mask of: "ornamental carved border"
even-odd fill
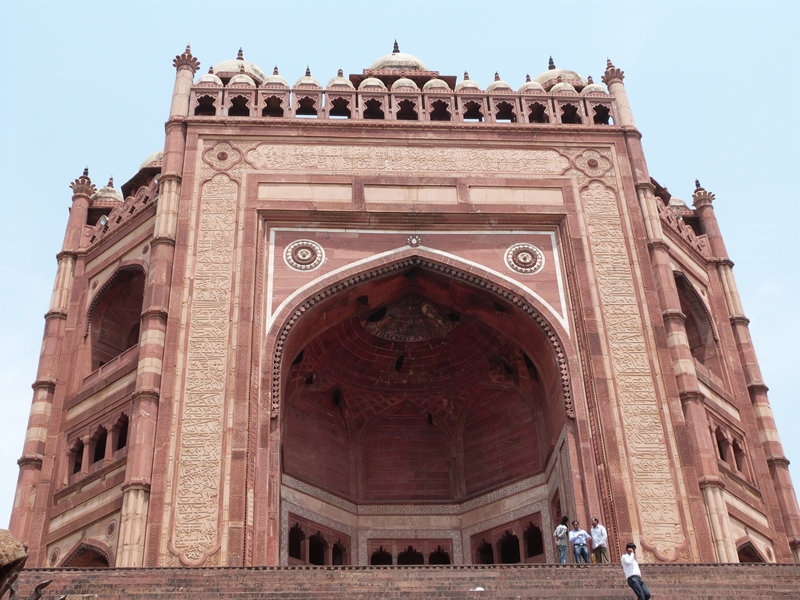
[[[522,297],[476,275],[463,271],[456,267],[442,264],[420,257],[410,257],[394,263],[375,268],[367,272],[349,277],[332,285],[308,298],[294,310],[278,336],[273,358],[271,401],[271,418],[277,418],[280,412],[281,380],[284,347],[291,331],[304,313],[319,303],[348,289],[372,279],[390,274],[412,266],[420,266],[485,289],[514,304],[533,320],[545,333],[555,353],[561,375],[562,392],[566,415],[571,419],[575,418],[574,407],[569,372],[565,355],[557,336],[545,318],[530,304]]]
[[[610,353],[610,360],[614,375],[633,479],[642,532],[642,542],[652,549],[660,560],[675,561],[686,542],[680,514],[680,502],[675,489],[665,437],[643,328],[641,311],[634,286],[635,277],[628,256],[616,191],[594,179],[581,189],[581,197],[584,208]]]
[[[238,183],[223,174],[218,174],[202,185],[199,226],[196,244],[196,264],[187,350],[185,386],[179,419],[180,435],[177,464],[178,468],[172,539],[169,547],[186,566],[199,566],[219,548],[219,515],[221,495],[222,453],[225,409],[225,394],[228,364],[229,313],[232,293],[231,286],[235,239],[236,202],[238,197]]]

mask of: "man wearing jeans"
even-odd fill
[[[584,563],[590,563],[587,541],[592,537],[586,532],[579,528],[579,522],[575,519],[572,523],[573,528],[569,533],[569,540],[573,545],[573,549],[577,564],[580,563],[582,558]]]
[[[626,544],[626,553],[622,556],[621,560],[623,568],[628,584],[637,596],[637,600],[650,600],[651,594],[647,586],[643,581],[641,577],[641,573],[635,555],[636,546],[633,542]]]
[[[567,516],[563,516],[561,522],[555,530],[553,535],[556,540],[556,543],[559,555],[559,563],[564,564],[566,563],[567,549],[568,531],[567,524],[569,520]]]

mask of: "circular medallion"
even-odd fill
[[[284,261],[291,267],[297,270],[304,271],[308,271],[313,270],[320,266],[324,259],[324,251],[322,247],[314,241],[308,240],[299,240],[292,243],[287,246],[284,254]]]
[[[587,166],[591,168],[596,168],[599,166],[599,162],[595,159],[591,158],[587,160]]]
[[[526,274],[533,274],[538,272],[544,267],[544,256],[541,250],[532,244],[524,243],[518,243],[510,247],[507,251],[505,257],[506,263],[509,268],[516,272]]]
[[[407,244],[412,247],[415,248],[420,246],[422,242],[420,236],[416,235],[410,235],[407,239]]]
[[[55,565],[57,562],[60,555],[60,550],[56,547],[51,553],[49,558],[49,562],[51,566]]]
[[[113,521],[109,522],[106,528],[106,536],[109,537],[113,536],[116,530],[116,522],[112,520]]]

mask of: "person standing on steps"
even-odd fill
[[[594,558],[596,564],[606,563],[610,563],[610,556],[607,544],[608,537],[606,528],[600,524],[598,519],[596,517],[592,519],[592,524],[591,533]]]
[[[637,600],[651,600],[651,595],[649,589],[642,579],[638,563],[635,557],[635,553],[636,545],[630,541],[626,546],[626,552],[621,559],[622,565],[628,584],[637,596]]]
[[[559,555],[559,563],[564,564],[566,563],[567,550],[568,532],[567,524],[569,520],[567,516],[563,516],[561,522],[554,531],[553,536],[556,540],[556,543]]]
[[[569,533],[569,540],[573,545],[573,549],[576,560],[579,564],[583,558],[583,562],[588,564],[590,562],[587,541],[591,539],[591,536],[583,530],[579,528],[579,522],[573,519],[572,524],[573,528]]]

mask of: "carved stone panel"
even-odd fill
[[[391,171],[401,173],[431,172],[489,173],[562,174],[570,165],[569,160],[555,150],[444,148],[411,147],[403,146],[343,146],[317,145],[284,145],[263,143],[245,153],[245,158],[257,169],[268,169],[273,171],[292,170],[321,170],[335,172],[362,171]]]
[[[593,182],[583,189],[581,195],[585,210],[608,340],[632,474],[642,532],[642,542],[654,550],[661,560],[676,560],[685,539],[675,483],[672,477],[669,457],[648,354],[639,304],[634,287],[634,275],[628,256],[615,192],[599,182]]]
[[[186,372],[180,416],[180,439],[178,449],[178,476],[171,548],[185,565],[200,565],[219,548],[219,521],[226,376],[228,361],[229,314],[231,300],[231,285],[234,249],[236,202],[239,185],[222,173],[202,185],[199,223],[196,246],[196,266],[189,326]]]

